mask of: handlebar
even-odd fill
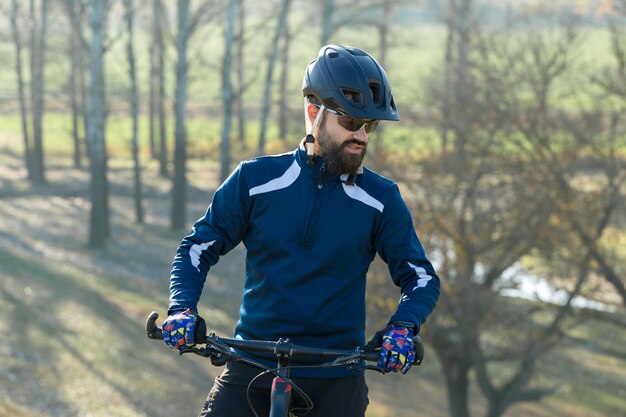
[[[312,357],[334,359],[333,366],[347,365],[359,360],[365,360],[371,362],[378,362],[379,350],[366,351],[359,347],[353,350],[337,349],[328,349],[297,345],[285,340],[273,341],[247,340],[224,338],[211,333],[198,342],[198,344],[207,344],[207,349],[190,348],[184,349],[180,353],[192,352],[202,356],[213,357],[220,354],[229,356],[231,360],[236,360],[240,357],[232,349],[239,349],[243,351],[271,354],[281,357],[297,358]],[[148,317],[146,323],[146,332],[149,339],[159,340],[163,339],[162,329],[156,325],[156,321],[159,316],[158,312],[152,311]],[[421,365],[424,355],[424,346],[420,337],[416,335],[412,338],[416,351],[414,364]]]

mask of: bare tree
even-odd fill
[[[611,218],[618,216],[623,203],[622,185],[626,182],[626,168],[619,152],[625,145],[626,120],[623,115],[626,111],[626,33],[624,26],[626,15],[626,3],[621,3],[622,8],[617,10],[623,15],[609,18],[609,24],[614,62],[606,67],[599,74],[591,77],[592,83],[600,86],[605,93],[597,107],[608,110],[600,113],[581,110],[576,118],[564,115],[563,124],[571,134],[577,138],[575,145],[579,147],[592,148],[595,156],[595,174],[603,179],[597,182],[603,185],[585,199],[581,198],[581,193],[566,180],[573,175],[564,169],[555,172],[563,202],[563,213],[566,221],[571,227],[578,242],[591,253],[597,273],[604,277],[621,297],[622,303],[626,307],[626,282],[624,278],[624,261],[613,247],[599,244],[599,240],[609,227]],[[600,135],[598,127],[608,123],[605,135]],[[581,216],[581,209],[587,212],[593,212],[593,216]]]
[[[90,182],[91,206],[89,236],[89,246],[99,248],[104,247],[110,237],[110,217],[108,197],[107,158],[105,142],[105,114],[104,69],[104,48],[105,26],[108,4],[107,0],[92,0],[90,22],[92,35],[90,65],[90,79],[88,111],[87,139],[89,144],[91,181]]]
[[[175,97],[174,111],[175,115],[174,175],[172,192],[171,227],[175,229],[180,229],[185,227],[186,220],[187,190],[186,165],[187,158],[186,151],[187,142],[186,121],[186,111],[188,80],[188,47],[191,36],[213,5],[209,0],[204,2],[191,14],[190,9],[190,0],[178,0],[178,11],[177,24],[178,32],[176,36],[176,51],[177,55]]]
[[[220,156],[221,166],[221,173],[220,177],[222,182],[227,178],[230,173],[231,158],[230,147],[233,100],[233,90],[231,77],[232,67],[233,45],[235,26],[235,18],[238,7],[238,0],[230,0],[227,15],[227,22],[225,30],[225,46],[222,67],[222,101],[224,110],[221,137],[221,152]]]
[[[150,51],[150,77],[149,120],[149,134],[150,152],[153,158],[158,158],[159,162],[159,174],[164,177],[169,176],[168,163],[165,103],[165,55],[166,53],[163,32],[163,5],[162,0],[154,0],[152,11],[152,39]],[[158,146],[155,138],[158,132]]]
[[[45,171],[43,141],[43,124],[44,106],[45,78],[44,74],[47,32],[48,8],[48,0],[40,0],[39,4],[39,13],[37,13],[37,5],[35,0],[30,0],[30,19],[35,25],[34,29],[30,31],[30,51],[31,85],[33,148],[32,146],[31,159],[32,174],[31,181],[35,184],[40,184],[45,182]]]
[[[134,46],[134,6],[132,0],[124,0],[125,14],[125,18],[128,35],[127,47],[128,73],[130,81],[130,95],[132,124],[131,145],[131,149],[134,166],[134,197],[136,222],[140,224],[144,222],[144,213],[142,197],[141,168],[139,154],[138,129],[139,103]]]
[[[148,111],[149,115],[149,146],[151,158],[157,158],[157,154],[155,140],[156,98],[156,92],[158,88],[158,81],[157,77],[158,69],[158,56],[162,51],[157,44],[157,37],[161,33],[160,20],[157,19],[157,8],[160,2],[159,0],[154,0],[152,3],[152,18],[150,52],[149,107]]]
[[[322,10],[322,23],[321,46],[327,45],[334,30],[333,16],[335,12],[335,0],[324,0]]]
[[[394,8],[398,3],[391,0],[383,0],[381,5],[382,9],[382,18],[378,20],[376,25],[378,30],[379,38],[379,53],[378,60],[384,69],[387,67],[387,56],[389,44],[388,40],[391,24],[391,19]],[[373,144],[377,155],[380,156],[383,151],[384,132],[385,128],[384,124],[380,124],[376,132],[376,139]]]
[[[244,111],[244,106],[243,95],[245,88],[244,61],[245,31],[245,11],[244,0],[240,0],[239,4],[237,20],[237,36],[235,42],[237,46],[236,60],[237,74],[237,83],[238,89],[235,97],[238,126],[238,138],[242,149],[246,147],[245,139],[246,133],[246,115]]]
[[[568,114],[558,108],[561,97],[555,97],[556,85],[564,85],[574,74],[572,59],[577,37],[573,29],[567,26],[554,34],[530,31],[524,43],[501,34],[482,34],[477,27],[455,52],[455,82],[463,87],[454,90],[449,110],[456,139],[462,125],[464,137],[452,157],[444,151],[421,164],[421,170],[407,169],[396,173],[411,191],[409,200],[419,214],[416,224],[429,249],[434,250],[443,284],[440,302],[424,336],[439,358],[445,378],[450,412],[453,417],[470,417],[469,392],[472,371],[487,403],[486,417],[498,417],[519,402],[534,401],[554,392],[555,387],[537,385],[533,378],[545,353],[557,346],[573,322],[572,300],[578,295],[593,296],[585,286],[591,273],[600,268],[593,246],[581,245],[574,223],[565,219],[578,219],[590,241],[597,245],[611,208],[616,208],[614,186],[625,177],[608,176],[598,183],[607,185],[605,204],[598,204],[598,194],[582,195],[574,186],[582,148],[594,143],[591,154],[607,155],[606,167],[616,166],[608,156],[616,152],[598,128],[599,117],[582,113]],[[548,264],[556,257],[561,258],[568,269],[555,263],[541,273],[550,284],[567,292],[567,299],[561,303],[540,299],[533,303],[520,303],[504,295],[519,284],[514,274],[521,260],[529,258]],[[496,365],[508,367],[507,377],[498,374]],[[462,29],[455,36],[464,37]]]
[[[187,80],[188,76],[187,47],[191,32],[191,25],[189,11],[189,0],[178,0],[178,33],[176,39],[177,62],[176,69],[175,114],[175,139],[174,172],[172,195],[171,228],[176,229],[185,228],[186,214],[187,183],[186,176],[186,128],[185,124],[186,114],[185,109],[187,97]]]
[[[281,50],[281,66],[279,100],[279,115],[278,119],[279,131],[279,137],[285,144],[287,141],[287,129],[289,112],[287,94],[288,96],[289,68],[289,55],[292,35],[289,29],[289,25],[286,25],[283,38],[283,44]]]
[[[449,141],[448,137],[451,124],[451,119],[450,102],[453,89],[451,85],[453,65],[454,65],[453,54],[453,49],[457,39],[456,22],[456,0],[448,0],[447,5],[446,18],[445,18],[447,30],[445,52],[444,71],[443,84],[441,88],[442,94],[442,98],[441,147],[443,152],[446,151]]]
[[[258,154],[263,155],[265,151],[267,124],[269,116],[271,103],[273,78],[273,73],[277,58],[279,42],[285,30],[287,18],[291,1],[289,0],[282,0],[278,23],[274,35],[271,52],[268,58],[267,63],[266,77],[262,99],[262,105],[260,127],[260,132],[258,146]]]
[[[19,4],[17,0],[13,0],[10,15],[11,27],[11,31],[15,47],[16,63],[16,70],[18,82],[19,103],[22,128],[22,133],[24,145],[24,157],[29,179],[33,180],[33,170],[31,156],[31,146],[29,137],[28,120],[28,114],[26,108],[26,101],[24,83],[24,73],[22,65],[22,43],[20,31],[17,19],[19,15]]]
[[[455,23],[454,28],[458,35],[454,38],[457,42],[456,47],[456,56],[454,73],[455,103],[454,117],[452,126],[455,136],[455,151],[459,162],[465,161],[464,155],[465,151],[466,135],[471,121],[467,114],[469,103],[465,100],[473,95],[473,84],[469,68],[470,42],[470,31],[472,15],[473,0],[456,0],[453,4],[455,17],[452,21]],[[462,164],[458,164],[460,172],[463,168]]]
[[[72,121],[73,155],[74,168],[82,168],[82,160],[84,141],[83,139],[86,132],[86,120],[85,109],[86,105],[85,96],[85,66],[84,62],[87,48],[87,42],[84,34],[83,23],[85,20],[86,4],[81,0],[64,0],[63,2],[68,16],[71,29],[69,33],[69,41],[70,47],[68,51],[70,62],[70,69],[68,81],[71,107]]]

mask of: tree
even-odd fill
[[[334,30],[334,26],[332,17],[335,12],[335,0],[324,0],[322,10],[322,33],[320,41],[322,46],[327,45]]]
[[[594,216],[580,217],[580,193],[566,181],[569,173],[562,171],[562,175],[557,177],[565,203],[563,212],[566,220],[574,232],[575,238],[581,245],[591,252],[597,273],[604,277],[621,297],[622,303],[626,307],[626,282],[624,278],[624,269],[619,267],[625,263],[620,257],[619,252],[611,245],[599,244],[600,237],[609,233],[611,218],[618,216],[619,208],[623,206],[622,184],[626,181],[626,169],[618,151],[624,147],[626,138],[626,120],[623,115],[626,111],[626,33],[623,28],[626,18],[626,2],[622,2],[617,10],[622,15],[609,18],[609,24],[614,62],[603,69],[599,76],[593,75],[590,82],[601,87],[605,94],[596,107],[608,109],[606,113],[581,111],[578,119],[567,118],[564,123],[570,133],[578,138],[576,146],[592,149],[596,158],[595,173],[603,179],[598,183],[604,185],[597,188],[592,195],[587,196],[584,207],[588,211],[594,211]],[[605,135],[598,135],[598,125],[607,125]],[[567,203],[575,203],[575,207],[568,207]]]
[[[134,166],[134,194],[136,223],[144,223],[144,212],[142,200],[141,168],[139,157],[138,128],[139,104],[136,70],[134,46],[133,47],[134,33],[134,8],[132,0],[124,0],[125,14],[125,18],[128,35],[127,47],[128,73],[130,81],[130,95],[132,124],[131,145],[131,149]]]
[[[70,69],[68,81],[70,98],[72,119],[73,157],[75,168],[82,168],[82,145],[85,141],[81,139],[81,132],[86,132],[86,120],[85,109],[86,105],[85,94],[85,66],[84,62],[87,48],[83,27],[83,23],[85,19],[86,5],[82,0],[64,0],[64,4],[71,28],[68,53],[70,57]]]
[[[465,161],[465,145],[467,140],[466,136],[471,120],[467,113],[469,108],[470,103],[466,100],[473,96],[473,82],[469,68],[470,42],[470,30],[472,15],[473,0],[455,0],[451,3],[454,8],[452,12],[454,16],[452,20],[456,34],[453,38],[456,42],[456,59],[452,62],[456,63],[453,70],[454,75],[453,82],[455,92],[453,96],[455,109],[453,113],[455,116],[452,122],[452,128],[455,138],[455,151],[459,162]],[[464,168],[460,163],[458,166],[461,171]]]
[[[378,60],[383,68],[387,68],[387,54],[389,45],[388,40],[391,24],[391,19],[394,7],[399,3],[391,0],[383,0],[381,5],[382,9],[382,18],[377,20],[376,25],[378,29],[379,39],[379,53]],[[383,139],[385,127],[384,124],[380,124],[377,130],[376,139],[374,142],[374,148],[378,156],[382,155],[383,147]]]
[[[105,26],[108,4],[107,0],[92,0],[90,22],[92,37],[89,70],[90,76],[89,89],[87,139],[89,144],[90,164],[90,197],[91,203],[89,237],[89,246],[96,248],[103,248],[110,237],[110,218],[108,197],[107,158],[104,132],[105,128],[104,56],[104,46]]]
[[[273,76],[273,73],[278,54],[278,48],[279,42],[285,30],[288,13],[290,4],[290,0],[282,0],[278,23],[275,31],[270,54],[267,61],[266,77],[262,99],[262,105],[260,126],[260,132],[258,146],[258,154],[262,156],[265,152],[266,133],[271,103]]]
[[[212,2],[206,1],[191,15],[189,0],[178,0],[178,13],[177,24],[178,32],[176,36],[176,51],[177,57],[174,112],[175,116],[175,139],[174,162],[174,173],[172,193],[171,225],[173,229],[185,228],[186,218],[187,181],[186,174],[186,163],[187,159],[186,150],[187,137],[186,126],[186,111],[188,80],[188,47],[190,38],[208,11],[214,6]]]
[[[164,177],[169,176],[168,162],[166,124],[165,101],[165,46],[163,32],[163,7],[162,0],[154,0],[153,4],[152,29],[152,41],[150,51],[150,77],[149,120],[149,134],[150,152],[153,158],[158,158],[159,162],[159,174]],[[158,125],[158,146],[157,148],[155,137],[157,134],[157,123]]]
[[[244,0],[240,0],[239,5],[237,21],[237,36],[235,42],[237,46],[236,62],[237,72],[237,80],[238,90],[235,97],[238,125],[238,136],[240,144],[244,149],[246,146],[245,140],[246,132],[245,126],[246,124],[246,115],[244,111],[244,107],[243,94],[245,89],[244,72],[244,68],[245,24],[245,11]]]
[[[289,75],[289,51],[290,51],[292,35],[289,29],[289,25],[286,25],[283,38],[283,45],[281,51],[281,66],[279,100],[279,115],[278,119],[279,131],[278,137],[285,143],[287,143],[287,129],[289,112],[287,94],[288,96],[288,88],[287,88],[289,80],[288,73]]]
[[[230,165],[231,161],[230,148],[231,125],[232,119],[233,97],[233,90],[231,77],[233,48],[233,42],[235,27],[235,17],[238,6],[238,0],[230,0],[227,15],[227,24],[225,30],[225,46],[222,67],[222,97],[224,113],[223,116],[223,123],[221,135],[221,152],[220,156],[221,164],[221,181],[224,181],[230,173]]]
[[[22,129],[22,133],[24,145],[24,157],[29,179],[33,180],[33,172],[31,152],[31,148],[28,125],[28,114],[26,108],[26,101],[24,83],[24,73],[22,65],[22,42],[19,28],[17,20],[19,13],[19,4],[17,0],[13,0],[10,15],[11,27],[11,31],[15,47],[16,63],[16,69],[18,84],[18,92]]]
[[[36,19],[35,0],[30,0],[30,11],[31,21],[38,21],[38,30],[31,31],[31,73],[32,77],[31,86],[32,106],[33,128],[33,148],[32,153],[33,183],[40,184],[45,182],[45,171],[43,141],[43,124],[44,104],[45,78],[44,74],[47,32],[48,6],[48,0],[42,0],[39,4],[40,8],[39,19]]]
[[[177,54],[175,100],[175,139],[174,172],[172,195],[171,225],[173,229],[183,229],[186,221],[186,190],[187,186],[186,173],[186,132],[185,121],[186,115],[185,108],[187,97],[187,47],[191,31],[189,12],[189,0],[178,0],[178,33],[176,39],[176,50]]]
[[[523,39],[508,37],[499,31],[491,35],[476,28],[471,33],[461,29],[455,36],[457,44],[453,65],[456,89],[452,92],[449,106],[445,106],[442,91],[437,97],[441,110],[447,109],[456,141],[454,154],[434,153],[420,164],[421,170],[407,169],[395,173],[411,191],[409,198],[420,234],[434,254],[442,280],[442,295],[436,311],[425,329],[424,337],[431,344],[441,363],[445,378],[451,416],[470,417],[469,390],[472,372],[487,403],[486,417],[500,417],[513,405],[523,401],[534,401],[554,392],[555,387],[533,385],[533,376],[544,354],[558,345],[573,323],[572,300],[579,295],[594,296],[587,284],[595,266],[593,246],[580,246],[574,229],[565,219],[577,218],[588,227],[587,234],[597,245],[607,214],[597,206],[609,208],[613,193],[606,191],[606,205],[598,204],[598,194],[582,196],[574,186],[584,148],[592,154],[612,155],[616,149],[599,140],[601,133],[588,136],[599,119],[583,113],[568,113],[559,108],[561,101],[576,99],[576,91],[566,97],[558,96],[556,87],[575,76],[572,60],[577,35],[571,26],[555,32],[531,32]],[[519,284],[512,272],[529,262],[531,266],[544,265],[541,273],[554,287],[566,291],[565,301],[541,300],[523,303],[505,295]],[[497,372],[504,364],[510,370],[505,378]],[[621,177],[607,177],[606,184],[616,184]],[[467,28],[467,24],[457,23],[456,27]],[[588,148],[592,143],[601,149]],[[572,195],[564,196],[573,187]]]

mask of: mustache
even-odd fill
[[[341,148],[344,148],[350,145],[350,144],[354,144],[362,146],[364,148],[368,147],[367,146],[367,143],[363,141],[354,138],[346,140],[342,143]]]

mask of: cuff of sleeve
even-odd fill
[[[414,335],[418,335],[420,328],[420,326],[415,324],[411,322],[403,321],[394,321],[389,323],[389,325],[393,325],[405,327],[412,330]]]

